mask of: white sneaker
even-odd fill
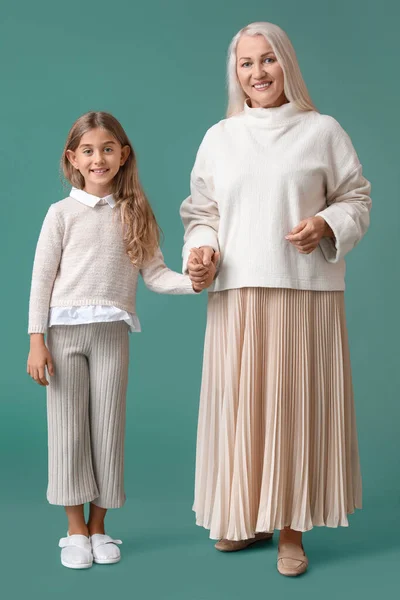
[[[90,568],[93,563],[93,557],[92,550],[89,538],[83,535],[75,534],[61,539],[60,538],[59,545],[62,549],[61,554],[61,562],[64,567],[75,569],[81,569]]]
[[[103,534],[95,534],[90,537],[90,541],[92,548],[94,562],[100,564],[111,564],[119,562],[121,557],[120,550],[117,545],[122,544],[122,540],[113,540],[110,536]]]

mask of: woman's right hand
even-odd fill
[[[188,268],[189,276],[192,282],[194,290],[198,292],[209,287],[215,278],[217,264],[219,259],[220,253],[215,251],[212,247],[205,246],[203,247],[191,249],[191,253],[188,260]]]
[[[202,262],[205,267],[209,266],[212,262],[216,265],[218,261],[220,254],[219,252],[215,252],[213,248],[210,246],[201,246],[200,248],[196,248],[191,250],[196,250],[198,255],[202,256]]]
[[[44,334],[31,334],[30,349],[27,364],[27,372],[40,386],[47,386],[49,383],[46,378],[45,370],[46,366],[50,376],[54,376],[54,368],[52,358],[50,353],[44,342]]]

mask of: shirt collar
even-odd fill
[[[101,198],[88,193],[86,191],[73,187],[70,193],[70,197],[92,208],[99,204],[108,203],[111,208],[114,208],[116,204],[115,200],[112,194]]]

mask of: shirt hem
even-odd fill
[[[134,304],[132,305],[122,303],[115,300],[110,300],[99,297],[91,298],[62,298],[52,297],[50,304],[50,308],[59,308],[68,307],[72,306],[77,307],[93,305],[100,306],[113,306],[117,308],[125,311],[132,314],[136,314],[136,308]]]

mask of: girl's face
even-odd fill
[[[124,146],[123,148],[116,138],[107,130],[100,128],[95,128],[85,133],[81,139],[79,145],[75,151],[67,150],[66,154],[68,159],[75,168],[80,171],[85,181],[85,191],[98,197],[102,197],[111,193],[112,189],[112,180],[118,172],[120,168],[126,161],[130,152],[130,146]]]
[[[284,73],[269,43],[262,34],[253,36],[244,35],[239,40],[236,51],[237,61],[237,77],[244,92],[249,99],[253,108],[260,107],[267,108],[280,106],[287,101],[284,92]]]

